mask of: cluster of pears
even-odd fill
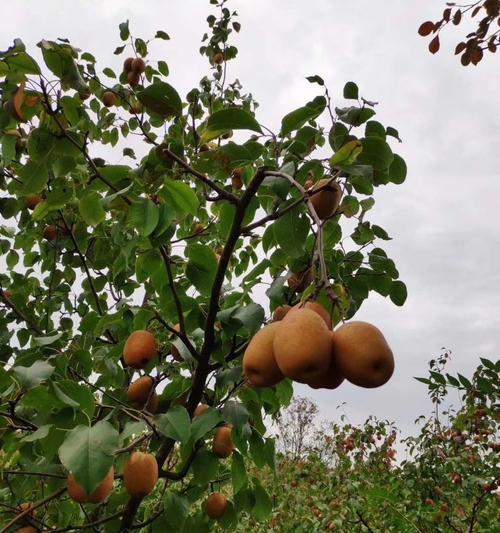
[[[123,68],[124,72],[127,76],[127,81],[132,88],[138,87],[136,86],[139,85],[141,76],[146,70],[146,65],[143,59],[138,57],[136,58],[128,57],[124,62]]]
[[[130,496],[143,498],[153,491],[158,480],[158,465],[155,457],[151,454],[138,451],[134,451],[127,460],[123,472],[123,483]],[[67,480],[67,487],[69,496],[77,503],[87,503],[98,504],[104,502],[108,497],[112,491],[115,477],[114,474],[114,467],[111,467],[106,476],[93,492],[87,494],[83,487],[78,484],[73,474],[69,474]]]
[[[286,377],[314,388],[335,389],[346,379],[355,385],[368,388],[378,387],[386,383],[394,372],[394,360],[393,353],[380,330],[368,322],[354,321],[344,324],[332,332],[331,317],[325,308],[317,302],[308,302],[292,307],[277,308],[272,321],[253,336],[245,352],[243,359],[244,374],[253,387],[269,387],[277,384]]]

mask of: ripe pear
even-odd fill
[[[136,330],[127,339],[124,346],[123,353],[124,360],[127,365],[133,368],[143,368],[157,353],[157,343],[153,334],[145,330]]]
[[[206,411],[209,409],[209,405],[201,403],[196,407],[196,408],[193,414],[194,417],[196,417],[200,416]]]
[[[234,444],[232,440],[231,433],[232,429],[231,426],[222,426],[217,429],[214,436],[212,446],[212,450],[215,455],[220,458],[225,458],[229,457],[232,453],[234,449]]]
[[[55,241],[59,235],[59,231],[56,225],[52,224],[47,226],[46,226],[43,231],[43,236],[46,240],[51,241]]]
[[[209,517],[213,519],[217,519],[223,516],[227,508],[228,503],[227,499],[225,495],[219,492],[216,492],[209,495],[205,502],[205,509],[206,513]]]
[[[307,382],[310,387],[316,389],[327,389],[332,390],[337,388],[343,382],[345,378],[341,373],[338,366],[334,356],[333,349],[333,338],[334,334],[331,330],[330,335],[332,346],[332,352],[329,366],[326,372],[322,375]]]
[[[219,52],[213,55],[213,63],[217,65],[218,65],[222,64],[224,60],[224,56],[223,53]]]
[[[319,218],[323,220],[334,214],[338,207],[342,196],[342,191],[338,183],[330,178],[326,178],[317,182],[311,189],[311,195],[310,200]],[[319,192],[314,192],[319,190]]]
[[[152,454],[140,452],[133,452],[125,465],[123,473],[123,481],[126,488],[131,496],[140,497],[146,496],[152,492],[155,487],[158,480],[158,465],[156,459]]]
[[[333,351],[336,362],[340,371],[348,381],[359,386],[369,388],[379,387],[387,382],[393,374],[394,368],[394,358],[391,350],[381,331],[370,323],[359,321],[352,321],[341,326],[333,333]]]
[[[256,387],[269,387],[275,385],[285,379],[276,362],[274,353],[273,344],[276,332],[281,327],[281,322],[274,322],[267,325],[254,335],[245,351],[243,358],[243,371],[248,380]]]
[[[127,80],[129,84],[132,88],[134,88],[138,86],[140,81],[140,73],[134,71],[130,71],[127,75]]]
[[[111,107],[116,105],[117,101],[117,98],[115,94],[111,91],[106,91],[103,93],[102,100],[103,104],[107,107]]]
[[[231,181],[232,187],[234,190],[238,190],[242,189],[243,185],[242,170],[241,168],[235,168],[232,173],[231,176]]]
[[[114,469],[112,466],[104,479],[92,493],[88,495],[82,487],[77,483],[73,474],[69,473],[67,480],[67,487],[69,495],[75,502],[82,503],[95,503],[93,504],[102,503],[108,497],[113,487],[114,479]]]
[[[150,376],[144,376],[129,385],[127,392],[128,399],[137,409],[143,409],[146,405],[146,410],[153,414],[158,410],[159,399],[155,392],[151,392],[154,382],[153,378]]]
[[[298,309],[302,308],[309,309],[317,313],[324,321],[328,329],[332,330],[332,322],[330,314],[322,305],[316,302],[312,301],[306,301],[308,302],[296,304],[291,310],[292,312]]]
[[[38,533],[39,530],[32,526],[26,526],[16,530],[16,533]]]
[[[145,61],[141,58],[135,58],[131,63],[131,71],[136,73],[141,74],[145,72],[146,66]]]
[[[290,305],[285,304],[285,305],[277,307],[274,312],[273,314],[272,321],[275,322],[281,321],[291,309]]]
[[[331,338],[324,320],[315,312],[310,309],[301,308],[287,314],[285,318],[281,321],[279,329],[275,333],[273,344],[276,362],[282,373],[293,380],[304,383],[317,378],[326,372],[330,364],[331,356]]]
[[[134,58],[133,57],[129,57],[125,59],[123,67],[125,72],[129,73],[132,69],[132,63],[134,60]]]
[[[25,202],[26,207],[30,210],[34,210],[38,204],[42,202],[43,201],[41,196],[37,194],[31,194],[26,196],[24,200]]]

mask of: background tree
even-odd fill
[[[463,4],[457,4],[453,2],[447,2],[441,18],[435,22],[427,21],[422,23],[418,31],[421,36],[433,36],[429,44],[429,50],[433,55],[440,50],[440,32],[450,23],[458,26],[469,18],[478,22],[476,29],[466,35],[464,40],[460,41],[455,48],[455,54],[460,56],[462,65],[467,66],[471,64],[476,66],[483,59],[485,50],[495,54],[500,43],[500,0],[479,0],[479,1]]]
[[[375,187],[405,181],[406,165],[387,143],[399,141],[398,131],[373,120],[375,103],[360,97],[357,85],[350,81],[344,88],[345,107],[336,107],[321,77],[309,76],[320,92],[313,100],[284,116],[278,133],[270,130],[256,119],[257,104],[237,80],[228,82],[228,63],[238,55],[228,38],[241,27],[224,1],[211,1],[218,13],[207,18],[209,29],[199,50],[210,62],[210,72],[183,99],[168,80],[168,62],[148,57],[149,40],[132,36],[128,21],[119,25],[121,44],[113,53],[126,57],[121,74],[100,65],[95,57],[72,46],[66,39],[39,42],[43,67],[28,53],[20,39],[0,55],[1,215],[6,222],[0,229],[1,274],[0,279],[0,354],[5,365],[0,372],[0,408],[3,532],[22,526],[51,531],[96,530],[204,531],[210,529],[213,517],[231,529],[243,511],[262,521],[271,513],[271,502],[257,475],[249,475],[249,465],[274,467],[274,440],[266,434],[264,416],[276,416],[293,395],[290,378],[266,388],[249,387],[243,377],[241,357],[249,341],[277,307],[312,300],[321,303],[335,324],[353,316],[373,289],[402,306],[407,293],[394,264],[377,242],[389,239],[387,231],[369,221]],[[255,302],[256,288],[268,283],[266,307]],[[168,40],[168,33],[159,29],[153,39]]]
[[[421,429],[400,441],[397,428],[391,422],[370,417],[361,425],[351,424],[344,414],[339,421],[321,429],[312,422],[306,429],[315,436],[306,445],[299,459],[286,451],[278,456],[276,474],[267,469],[259,472],[264,485],[274,499],[273,513],[266,523],[259,524],[246,516],[236,530],[294,532],[344,531],[362,532],[373,531],[460,532],[489,532],[498,529],[498,514],[500,471],[498,463],[499,433],[498,403],[500,392],[498,382],[500,363],[484,359],[471,377],[451,375],[445,371],[451,353],[447,351],[430,362],[428,378],[416,378],[427,385],[432,408],[430,416],[422,415],[415,422]],[[287,432],[300,432],[302,422],[315,405],[309,400],[295,398],[285,413],[289,411]],[[295,414],[302,410],[302,417]]]

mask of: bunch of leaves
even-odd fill
[[[476,29],[466,35],[464,40],[460,41],[455,48],[455,55],[459,55],[463,66],[473,65],[477,66],[483,58],[486,51],[495,53],[500,42],[500,4],[500,0],[481,0],[464,4],[457,4],[453,2],[447,2],[441,18],[436,21],[425,21],[420,26],[418,32],[422,37],[433,36],[429,44],[429,50],[433,55],[440,50],[440,32],[450,23],[457,26],[469,18],[477,24]]]
[[[288,379],[275,387],[260,390],[244,387],[240,358],[248,342],[276,306],[314,296],[328,306],[336,322],[352,317],[373,290],[402,306],[407,292],[395,265],[380,245],[391,237],[383,228],[369,221],[375,187],[404,182],[407,166],[388,144],[400,140],[397,131],[374,120],[376,104],[360,97],[355,83],[346,83],[343,96],[347,103],[334,106],[324,80],[318,76],[307,78],[320,92],[311,101],[284,116],[278,132],[264,127],[256,117],[257,104],[237,80],[227,82],[228,63],[238,52],[228,39],[241,28],[225,0],[211,1],[218,13],[208,17],[209,30],[200,50],[210,60],[210,72],[183,98],[169,82],[168,61],[149,57],[150,40],[132,36],[128,21],[119,25],[121,43],[113,53],[144,60],[145,69],[131,85],[126,67],[120,74],[63,39],[38,43],[43,63],[30,54],[20,39],[0,55],[1,96],[0,257],[0,356],[5,366],[0,371],[0,461],[6,477],[0,492],[1,501],[11,509],[0,520],[15,527],[12,509],[27,500],[37,504],[36,527],[80,528],[95,522],[108,532],[151,523],[154,531],[205,531],[212,525],[198,504],[212,488],[232,486],[232,502],[222,522],[230,529],[244,510],[263,520],[270,512],[269,499],[257,476],[247,475],[247,464],[274,466],[274,440],[266,434],[265,417],[274,417],[291,400],[292,386]],[[161,472],[158,487],[143,503],[129,498],[118,476],[108,502],[93,513],[65,496],[65,480],[68,469],[88,493],[102,481],[112,463],[119,475],[129,452],[138,448],[155,454]],[[135,374],[122,360],[123,345],[131,331],[149,329],[159,342],[159,354],[143,371],[152,376],[160,400],[157,416],[128,404],[126,391]],[[303,184],[327,176],[337,178],[345,194],[339,211],[319,222]],[[231,424],[237,450],[228,461],[219,461],[209,449],[216,426]],[[301,296],[285,282],[292,273],[310,269],[312,282]],[[255,303],[256,289],[267,284],[267,302]],[[200,401],[212,408],[196,420],[193,413]],[[160,29],[152,39],[168,41],[168,34]],[[243,187],[230,184],[237,173]]]

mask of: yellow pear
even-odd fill
[[[370,323],[359,321],[352,321],[341,326],[333,333],[333,349],[334,357],[340,371],[348,381],[359,386],[369,388],[379,387],[387,382],[393,374],[394,368],[394,359],[392,351],[380,330]]]
[[[324,320],[314,311],[304,308],[300,308],[286,315],[275,334],[273,344],[275,357],[278,367],[284,375],[298,382],[306,383],[320,376],[326,372],[330,364],[331,356],[331,340],[329,332]]]
[[[276,362],[273,347],[273,343],[276,332],[281,327],[281,322],[274,322],[267,325],[255,334],[251,340],[244,354],[243,361],[243,368],[244,374],[252,384],[257,387],[269,387],[275,385],[285,379]]]

